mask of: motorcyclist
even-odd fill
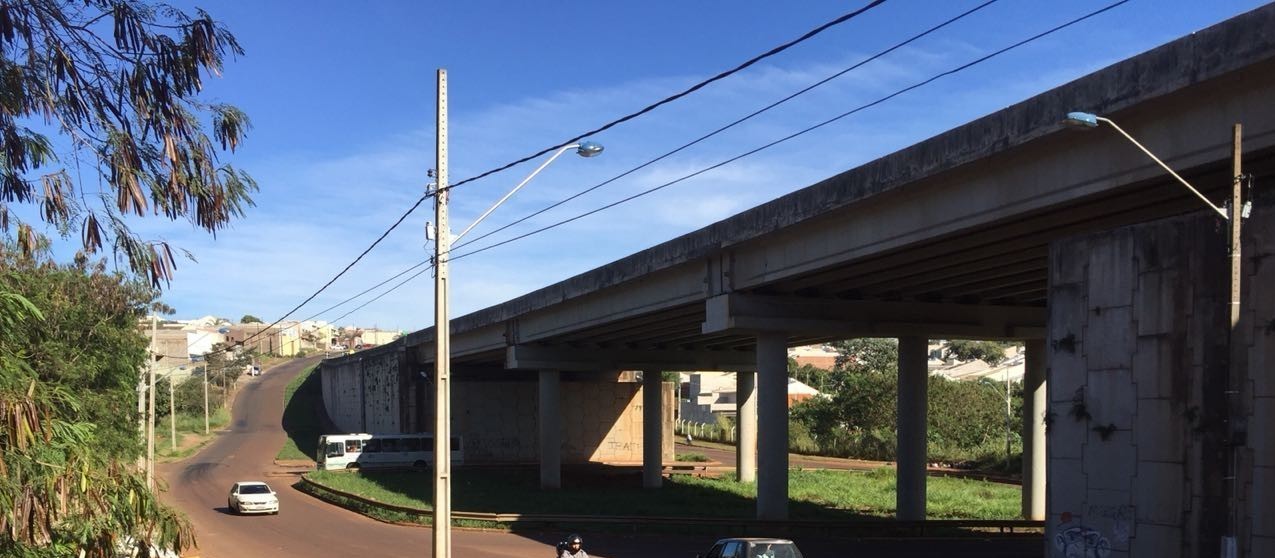
[[[559,543],[558,550],[558,558],[588,558],[588,554],[582,549],[582,538],[576,534],[570,534],[563,542]]]

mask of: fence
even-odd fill
[[[732,444],[736,442],[737,431],[736,427],[724,428],[717,424],[678,419],[675,423],[674,433],[679,436],[684,436],[688,434],[694,439],[712,441]]]

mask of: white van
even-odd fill
[[[404,467],[427,468],[433,464],[433,435],[429,433],[401,434],[378,434],[355,433],[351,434],[329,434],[320,436],[316,459],[317,468],[321,470],[390,467]],[[461,437],[455,435],[451,440],[451,461],[454,465],[463,463],[463,442]]]

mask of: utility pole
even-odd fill
[[[148,436],[146,406],[146,372],[140,369],[137,386],[138,435],[144,450]],[[138,470],[144,472],[149,471],[148,458],[148,454],[144,451],[138,457]]]
[[[205,364],[203,376],[204,413],[205,431],[205,435],[209,434],[209,401],[208,382],[209,366],[205,357]]]
[[[146,430],[147,434],[147,457],[146,480],[148,488],[154,491],[154,462],[155,458],[154,435],[155,400],[155,364],[157,337],[157,318],[152,311],[151,319],[152,323],[151,334],[151,341],[147,356],[148,362],[148,385]]]
[[[170,431],[170,449],[175,452],[177,448],[176,440],[175,419],[174,377],[173,379],[174,370],[170,370],[167,378],[169,390]]]
[[[445,68],[437,70],[437,84],[435,198],[436,222],[435,243],[435,398],[433,520],[433,558],[451,558],[450,520],[451,516],[450,441],[450,334],[448,310],[448,263],[451,237],[447,207],[449,196],[447,166],[447,76]]]
[[[1246,383],[1244,365],[1246,348],[1243,343],[1240,331],[1242,286],[1242,223],[1244,219],[1242,153],[1242,125],[1236,122],[1233,126],[1232,167],[1232,184],[1229,203],[1229,266],[1228,299],[1229,327],[1228,332],[1227,431],[1225,435],[1229,447],[1226,480],[1229,484],[1226,529],[1224,533],[1221,552],[1223,558],[1232,558],[1238,554],[1237,542],[1240,496],[1239,491],[1240,481],[1239,452],[1246,442],[1246,430],[1242,419],[1243,413],[1241,390]]]

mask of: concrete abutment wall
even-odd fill
[[[384,351],[359,358],[321,364],[323,403],[333,423],[343,432],[395,433],[432,431],[432,420],[418,420],[419,415],[433,413],[433,387],[394,351]],[[536,375],[527,373],[526,380],[467,381],[464,375],[454,375],[452,390],[452,432],[464,438],[466,463],[529,463],[537,461],[539,409]],[[641,383],[608,381],[600,376],[597,381],[563,381],[560,388],[562,462],[567,464],[593,462],[641,464],[643,456],[642,420],[644,409]],[[662,455],[665,462],[673,461],[673,415],[675,407],[675,384],[662,383]]]
[[[1048,339],[1048,556],[1074,556],[1079,549],[1095,549],[1100,557],[1219,557],[1222,537],[1234,532],[1241,557],[1275,556],[1275,443],[1267,430],[1275,420],[1275,258],[1275,209],[1260,200],[1244,229],[1242,318],[1234,337],[1241,353],[1238,386],[1228,382],[1229,321],[1226,223],[1212,213],[1201,213],[1056,242],[1051,246]],[[1231,438],[1232,423],[1248,426],[1255,435]],[[1233,458],[1238,486],[1231,486],[1227,476]]]

